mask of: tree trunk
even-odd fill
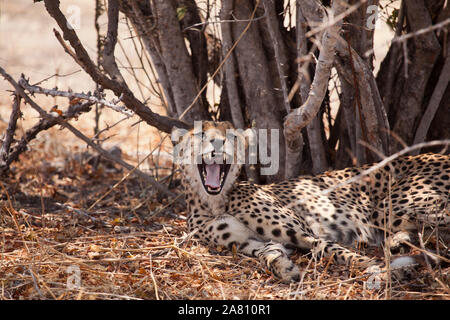
[[[331,168],[338,168],[375,161],[398,150],[405,144],[419,143],[425,140],[450,138],[450,87],[449,32],[450,4],[443,0],[418,0],[398,1],[399,9],[383,20],[391,20],[396,35],[375,79],[373,68],[374,24],[375,6],[379,5],[379,0],[357,1],[295,0],[296,16],[293,15],[293,2],[269,0],[224,0],[219,3],[190,0],[111,0],[108,4],[108,34],[103,54],[104,70],[97,69],[74,32],[66,27],[63,14],[56,9],[58,1],[45,0],[47,10],[54,17],[72,48],[60,41],[68,52],[99,85],[121,97],[124,104],[149,124],[169,133],[173,126],[191,128],[194,120],[209,119],[230,120],[238,129],[259,128],[259,163],[245,166],[246,178],[255,182],[268,183],[294,177],[301,173],[319,173]],[[169,116],[178,117],[185,113],[184,122],[154,113],[130,91],[115,63],[114,49],[117,36],[117,3],[121,13],[128,18],[150,57],[166,100]],[[211,89],[213,84],[221,87],[220,96],[210,107],[206,88]],[[338,92],[338,101],[332,101],[331,109],[327,103],[334,90]],[[331,81],[333,67],[337,72],[337,78]],[[220,21],[215,17],[220,8]],[[267,173],[268,168],[277,169]]]

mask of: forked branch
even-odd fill
[[[338,35],[342,24],[342,20],[333,21],[334,18],[342,13],[345,9],[342,4],[343,1],[334,0],[330,14],[329,12],[330,25],[323,35],[321,43],[320,53],[316,69],[309,96],[304,104],[299,108],[288,114],[284,123],[284,133],[288,141],[294,141],[300,137],[301,129],[308,125],[316,115],[320,107],[325,96],[334,60],[335,47]]]
[[[88,73],[93,80],[104,88],[113,91],[116,96],[122,96],[122,100],[127,107],[133,111],[142,119],[150,125],[155,127],[164,132],[170,133],[173,127],[188,129],[192,126],[179,120],[160,115],[151,111],[147,106],[137,99],[126,84],[110,78],[101,72],[89,56],[86,50],[79,39],[75,31],[69,25],[66,18],[60,9],[58,0],[44,0],[47,11],[55,20],[63,33],[63,39],[60,35],[58,31],[54,30],[56,36],[60,43],[65,47],[64,40],[69,42],[74,51],[72,56],[77,63]]]

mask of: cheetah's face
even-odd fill
[[[238,175],[243,162],[242,157],[242,152],[245,152],[245,140],[242,135],[235,131],[232,125],[227,122],[222,122],[218,123],[210,121],[203,121],[201,129],[194,128],[183,135],[178,152],[178,162],[183,172],[185,178],[193,189],[201,195],[206,196],[215,196],[227,193],[232,186]]]
[[[222,131],[215,128],[211,128],[204,132],[201,141],[201,151],[199,152],[200,156],[197,156],[197,167],[202,184],[206,192],[211,195],[219,194],[222,190],[233,161],[233,152],[226,140],[226,136],[224,136]]]

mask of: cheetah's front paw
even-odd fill
[[[295,281],[300,281],[300,272],[298,268],[288,256],[286,250],[283,245],[277,243],[269,242],[258,254],[259,258],[262,264],[270,270],[274,275],[276,277],[286,282]]]

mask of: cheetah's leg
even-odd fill
[[[333,255],[334,260],[339,264],[344,264],[348,265],[355,264],[356,266],[365,268],[376,265],[380,262],[376,260],[362,255],[361,255],[334,242],[321,239],[314,239],[312,245],[312,250],[315,255],[323,254],[323,256],[328,257]]]
[[[196,237],[206,242],[224,246],[230,249],[235,246],[238,251],[246,255],[257,258],[268,269],[277,277],[284,281],[298,281],[300,273],[297,266],[289,259],[287,250],[282,244],[270,241],[265,241],[253,231],[248,228],[233,216],[226,215],[216,217],[202,220],[200,224],[194,220],[192,224],[196,227],[197,231],[195,234]]]

